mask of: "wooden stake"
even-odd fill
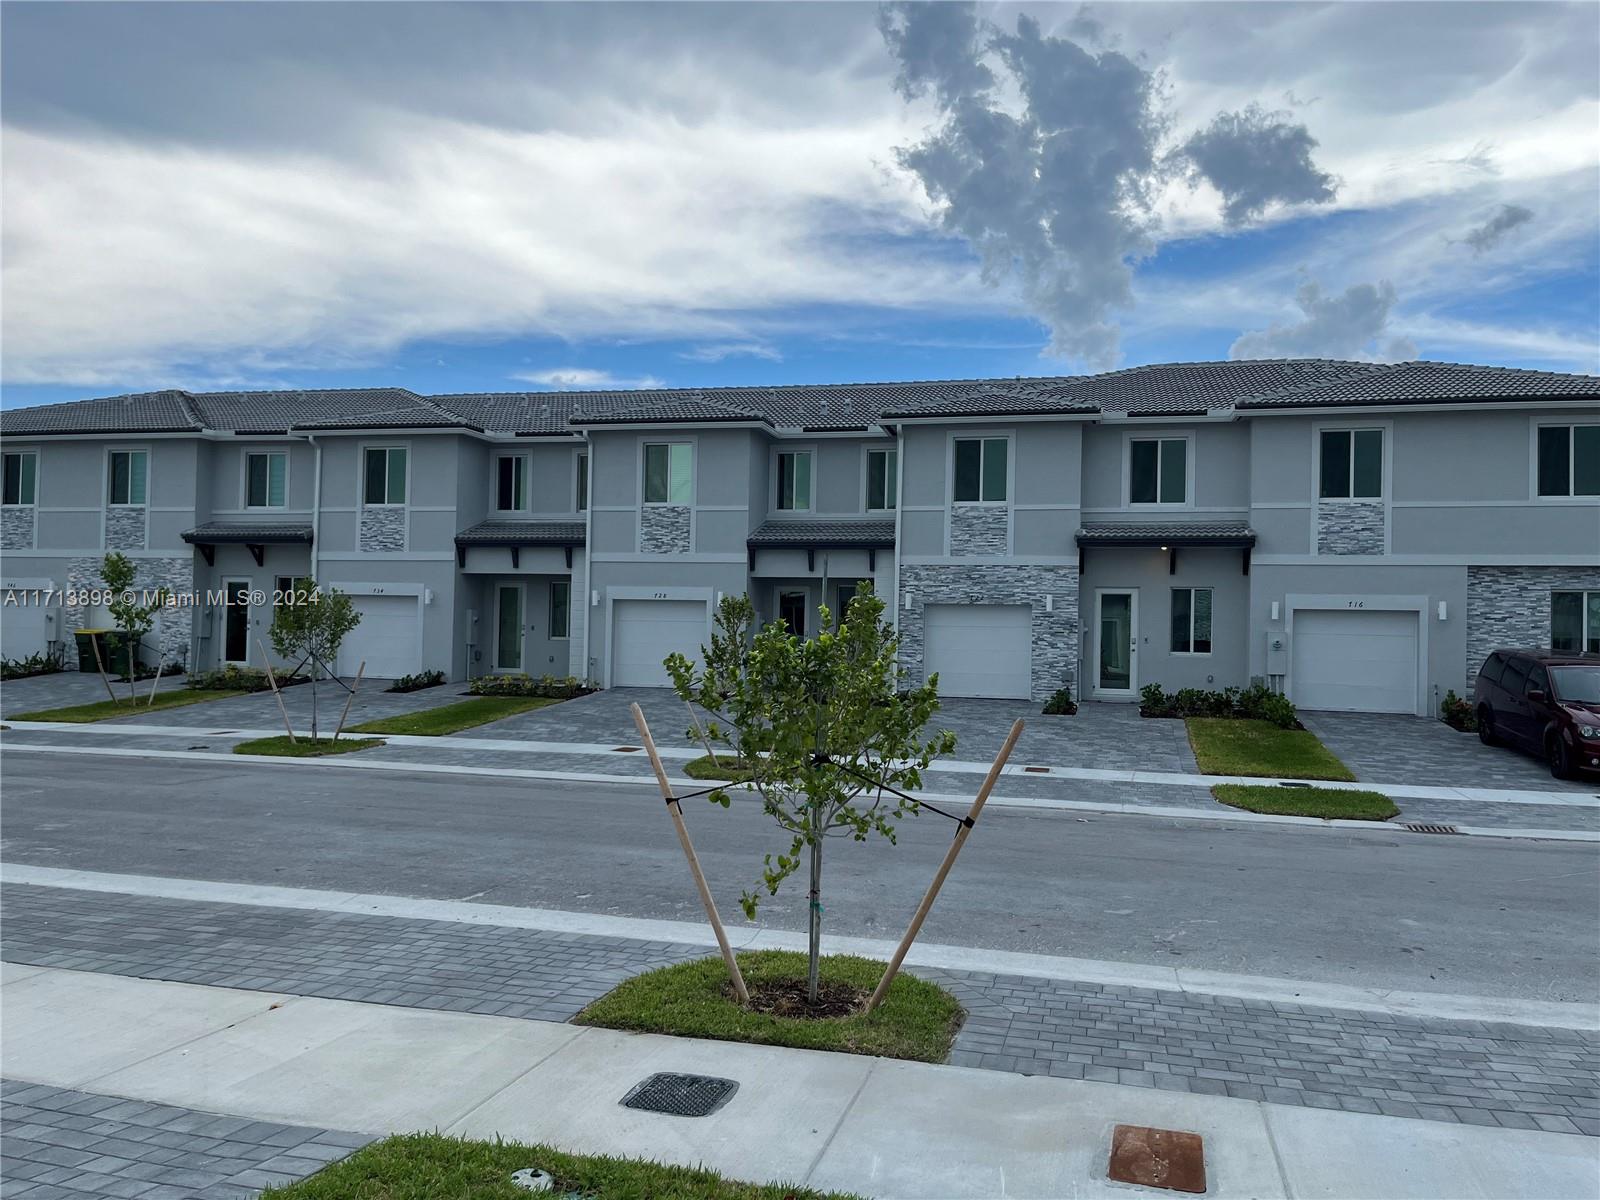
[[[355,695],[361,683],[364,673],[365,663],[363,659],[358,666],[358,673],[349,694],[334,734],[332,739],[336,742],[343,727]]]
[[[147,703],[147,708],[152,707],[157,691],[164,666],[164,654],[158,658],[158,666]]]
[[[672,795],[669,782],[640,706],[635,702],[630,706],[638,731],[647,751],[662,794],[674,823],[676,831],[732,981],[736,995],[741,1005],[749,1005],[749,994],[683,820],[680,804]]]
[[[278,704],[285,726],[287,734],[292,744],[297,744],[297,740],[292,727],[281,692],[276,684],[275,675],[267,655],[266,648],[258,636],[258,647],[261,652],[265,669],[269,682]]]
[[[685,700],[686,707],[690,716],[698,738],[706,750],[714,765],[720,767],[720,762],[691,704]]]
[[[873,995],[866,1004],[864,1012],[869,1014],[881,1003],[930,910],[987,799],[1024,728],[1024,722],[1019,719],[1013,725],[971,807],[966,819],[959,828],[948,851]]]
[[[98,635],[90,633],[91,646],[94,651],[97,668],[111,700],[114,705],[119,703],[106,671],[103,658],[101,654],[98,642]]]

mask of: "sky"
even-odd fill
[[[1072,4],[37,4],[0,4],[0,398],[8,406],[148,390],[400,386],[424,393],[1075,374],[1154,362],[1245,357],[1429,358],[1600,374],[1600,5],[1590,3]]]

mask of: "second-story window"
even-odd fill
[[[1546,425],[1538,427],[1537,456],[1537,490],[1540,497],[1577,497],[1600,496],[1600,425]]]
[[[108,502],[112,505],[141,505],[146,504],[148,456],[146,451],[112,451],[109,458]]]
[[[1148,439],[1132,439],[1129,444],[1129,504],[1183,504],[1187,502],[1187,469],[1188,441],[1183,438],[1152,438]]]
[[[867,457],[867,491],[866,506],[868,510],[893,510],[897,503],[897,450],[869,450]]]
[[[37,453],[31,451],[23,452],[6,452],[3,457],[3,503],[7,506],[33,506],[36,502]]]
[[[953,498],[958,503],[1005,502],[1008,495],[1007,471],[1008,441],[1004,438],[983,438],[979,439],[956,439],[954,446],[954,483]]]
[[[582,512],[588,509],[589,473],[589,454],[578,454],[576,468],[575,502],[574,511]]]
[[[254,508],[267,507],[283,507],[286,502],[285,493],[287,458],[286,452],[256,452],[246,454],[246,507]]]
[[[812,454],[808,451],[780,452],[777,456],[777,508],[782,511],[805,511],[811,509],[812,471]]]
[[[1383,476],[1383,431],[1376,429],[1361,430],[1321,430],[1320,435],[1319,454],[1320,460],[1319,497],[1323,499],[1364,499],[1381,497]]]
[[[501,511],[514,512],[524,511],[527,507],[528,457],[520,455],[506,455],[496,459],[496,508]]]
[[[693,492],[693,445],[688,443],[649,443],[644,446],[644,466],[643,497],[645,503],[683,505],[691,503]]]
[[[400,505],[406,503],[408,454],[404,447],[367,447],[365,454],[365,482],[363,496],[365,505]]]

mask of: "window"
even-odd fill
[[[1526,681],[1525,694],[1540,691],[1548,695],[1549,691],[1549,678],[1546,669],[1540,664],[1535,663],[1530,665]]]
[[[368,505],[400,505],[406,503],[406,485],[408,454],[405,448],[368,447],[365,453],[366,476],[365,480],[364,503]]]
[[[1210,654],[1212,649],[1212,590],[1208,588],[1174,588],[1171,593],[1171,652],[1182,654]]]
[[[959,503],[1005,502],[1007,498],[1007,474],[1008,440],[1004,437],[978,439],[957,439],[954,445],[954,500]]]
[[[586,511],[588,507],[588,485],[589,455],[580,453],[577,457],[576,470],[576,491],[574,511],[581,512]]]
[[[1383,434],[1381,430],[1322,430],[1320,434],[1320,474],[1319,497],[1326,499],[1357,499],[1378,498],[1382,496],[1383,455]]]
[[[867,493],[866,506],[868,510],[894,510],[897,505],[897,450],[869,450],[867,458]]]
[[[276,576],[274,580],[274,592],[273,596],[274,608],[292,602],[292,598],[303,592],[309,591],[310,577]]]
[[[1505,658],[1498,653],[1493,653],[1486,661],[1480,671],[1480,676],[1483,680],[1492,685],[1499,684],[1505,665]]]
[[[1527,672],[1527,663],[1525,659],[1509,658],[1506,662],[1505,668],[1500,681],[1500,687],[1513,695],[1521,695]]]
[[[806,612],[808,605],[808,594],[804,591],[780,591],[778,595],[778,617],[787,625],[789,633],[802,638],[806,636]]]
[[[32,506],[36,501],[37,453],[31,452],[9,452],[4,454],[3,479],[3,504],[7,506]]]
[[[550,592],[549,637],[553,639],[567,639],[569,635],[571,582],[565,578],[551,581]]]
[[[838,584],[837,593],[837,606],[833,614],[834,620],[836,626],[842,625],[848,613],[849,606],[859,592],[859,584]]]
[[[1537,428],[1537,493],[1543,497],[1600,496],[1600,425],[1549,425]]]
[[[498,457],[496,461],[496,508],[501,511],[524,511],[527,506],[528,457],[520,455]]]
[[[146,451],[111,451],[109,466],[109,503],[113,505],[143,505],[146,501],[148,456]]]
[[[1600,590],[1592,591],[1554,591],[1551,597],[1551,623],[1550,646],[1552,650],[1572,652],[1581,651],[1600,652]]]
[[[686,505],[692,502],[693,486],[693,446],[688,443],[653,443],[644,445],[644,502],[648,504],[665,504]]]
[[[285,489],[287,454],[283,452],[263,452],[246,454],[246,507],[281,507],[285,505]]]
[[[1132,439],[1129,444],[1129,504],[1183,504],[1187,502],[1187,464],[1188,442],[1182,438],[1169,439]]]
[[[782,511],[805,511],[811,509],[812,456],[809,451],[780,452],[777,456],[777,508]]]

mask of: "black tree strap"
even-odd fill
[[[925,800],[910,795],[858,770],[847,764],[832,759],[825,755],[816,755],[814,761],[820,764],[827,763],[846,773],[874,786],[880,791],[886,791],[916,806],[928,809],[940,815],[957,822],[970,829],[975,824],[971,816],[962,816],[951,813]]]

